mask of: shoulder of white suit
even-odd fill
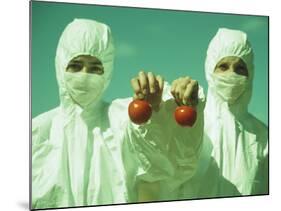
[[[119,127],[129,121],[128,110],[129,103],[132,102],[133,98],[118,98],[120,99],[116,99],[111,102],[108,109],[108,116],[111,125],[114,125]]]
[[[39,115],[32,119],[32,131],[38,128],[42,129],[51,127],[52,121],[55,116],[59,113],[59,107],[57,107],[49,111],[43,113]]]

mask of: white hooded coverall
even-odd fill
[[[173,119],[173,114],[175,107],[175,102],[163,103],[159,112],[154,112],[148,123],[140,126],[130,122],[127,111],[128,105],[132,98],[115,100],[111,103],[107,103],[101,100],[102,95],[110,82],[113,65],[114,50],[111,32],[108,26],[93,20],[81,19],[75,19],[64,30],[59,41],[56,54],[56,74],[59,87],[60,105],[56,108],[40,115],[32,120],[32,209],[110,204],[136,202],[138,198],[136,187],[137,182],[142,180],[147,182],[164,181],[170,181],[165,187],[166,196],[184,181],[189,179],[195,173],[198,156],[198,149],[202,142],[203,130],[203,112],[204,104],[202,99],[197,109],[198,118],[193,128],[180,129]],[[93,92],[95,98],[82,108],[73,101],[70,94],[70,83],[77,73],[65,73],[68,62],[79,55],[89,55],[97,57],[102,63],[104,68],[104,74],[99,76],[96,89],[86,91]],[[161,193],[157,199],[161,199]]]
[[[204,142],[210,142],[213,148],[212,157],[209,168],[205,176],[207,184],[202,183],[202,189],[205,189],[203,197],[218,196],[223,196],[259,194],[268,194],[268,128],[260,121],[248,112],[248,105],[250,101],[252,93],[254,72],[253,57],[253,50],[249,42],[246,34],[242,31],[220,28],[217,33],[211,41],[208,48],[205,64],[205,74],[209,86],[206,105],[204,112],[204,128],[205,138]],[[227,98],[227,89],[230,90],[233,85],[225,75],[223,87],[221,90],[215,81],[217,76],[213,74],[217,63],[223,58],[228,56],[235,56],[241,58],[247,66],[248,72],[248,78],[244,90],[234,103],[228,103]],[[235,193],[235,191],[226,187],[225,179],[236,187],[239,193]],[[214,177],[218,174],[224,178],[224,181]],[[215,169],[219,169],[219,173],[214,173]],[[238,91],[239,87],[233,87]]]

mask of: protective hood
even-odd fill
[[[246,111],[251,97],[252,89],[252,82],[254,74],[253,56],[253,52],[250,44],[245,33],[241,31],[228,29],[224,28],[220,28],[210,43],[207,51],[207,55],[205,63],[205,75],[209,86],[208,95],[212,95],[212,97],[208,97],[208,101],[214,99],[219,103],[224,103],[220,102],[220,98],[218,96],[218,89],[216,81],[214,79],[213,75],[216,65],[222,58],[230,56],[235,56],[240,58],[244,61],[247,66],[248,72],[247,84],[243,93],[239,98],[235,104],[231,109],[238,110],[241,112],[241,110]]]
[[[66,68],[70,60],[80,55],[89,55],[94,56],[100,60],[104,68],[104,74],[100,76],[103,80],[103,85],[98,89],[92,91],[95,92],[100,92],[95,94],[101,97],[108,85],[111,79],[113,66],[114,54],[114,48],[110,28],[106,25],[93,20],[81,19],[75,19],[74,21],[67,25],[62,34],[59,41],[56,53],[56,57],[55,61],[56,67],[56,75],[59,87],[60,98],[62,107],[67,109],[75,104],[70,96],[70,92],[67,88],[66,80],[65,75]]]

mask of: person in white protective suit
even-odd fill
[[[132,81],[135,97],[148,100],[153,106],[153,113],[151,119],[144,125],[135,125],[128,119],[128,106],[133,98],[117,99],[110,103],[104,102],[102,96],[111,79],[114,55],[114,48],[110,28],[106,25],[93,20],[81,19],[76,19],[67,25],[60,38],[57,49],[55,62],[56,66],[56,75],[59,87],[60,105],[56,108],[32,119],[32,209],[125,203],[152,200],[162,200],[162,190],[168,195],[180,184],[191,177],[196,170],[196,164],[198,160],[198,149],[202,142],[203,130],[203,97],[199,94],[197,109],[198,118],[193,128],[180,128],[173,119],[173,114],[176,104],[169,96],[162,96],[163,90],[168,89],[160,75],[156,77],[151,73],[140,72]],[[188,99],[195,88],[195,82],[189,89],[187,96]],[[163,181],[169,181],[170,178],[176,178],[162,188]],[[153,187],[152,191],[147,187]],[[182,137],[186,137],[183,141]]]
[[[207,159],[205,154],[205,161],[209,160],[209,165],[203,164],[209,168],[201,175],[205,174],[199,195],[202,197],[264,194],[268,194],[268,128],[260,121],[248,112],[248,105],[252,96],[254,72],[253,50],[248,40],[246,33],[236,30],[220,28],[210,43],[207,52],[205,64],[205,73],[209,88],[208,90],[206,106],[204,112],[204,129],[205,137],[204,141],[206,145],[210,145],[212,155],[211,159]],[[232,183],[236,188],[231,187]]]

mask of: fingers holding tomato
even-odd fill
[[[172,82],[171,90],[171,94],[172,94],[176,102],[179,106],[181,105],[185,105],[196,106],[198,103],[198,82],[187,76],[188,77],[181,77],[177,79]]]
[[[181,77],[173,81],[171,87],[171,93],[173,96],[175,100],[178,105],[174,113],[174,117],[176,121],[179,125],[184,126],[192,127],[196,121],[197,117],[197,113],[195,107],[197,106],[198,102],[198,94],[199,86],[197,81],[187,76],[185,77]]]
[[[164,79],[160,75],[156,76],[151,72],[145,73],[147,72],[141,71],[140,71],[136,77],[132,79],[131,80],[131,85],[133,89],[134,94],[133,97],[134,99],[145,100],[152,105],[153,109],[157,110],[162,100],[162,96],[164,84]]]

